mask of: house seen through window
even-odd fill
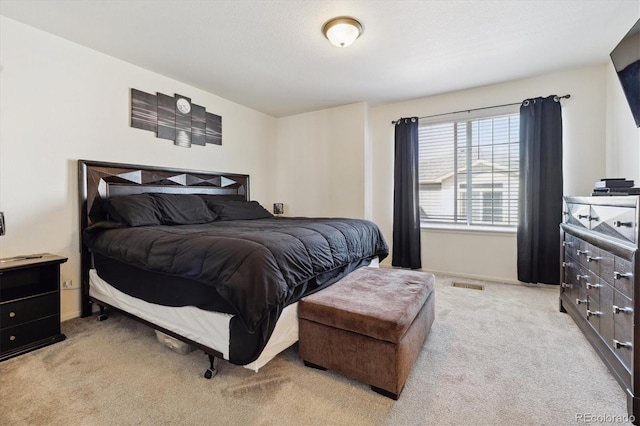
[[[446,116],[444,122],[441,117],[420,120],[419,133],[419,187],[421,222],[426,225],[433,224],[444,224],[466,226],[489,226],[512,227],[517,226],[519,171],[519,118],[518,107],[511,106],[489,116],[471,118],[469,113]]]

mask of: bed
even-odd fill
[[[297,341],[297,302],[303,297],[329,286],[351,272],[387,256],[388,247],[377,226],[367,220],[332,218],[276,218],[249,197],[249,176],[245,175],[78,160],[79,173],[82,297],[82,317],[93,315],[97,305],[102,319],[106,308],[121,311],[172,337],[202,350],[209,356],[210,366],[204,377],[215,375],[214,358],[219,357],[256,371],[278,353]]]

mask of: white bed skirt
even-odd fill
[[[174,307],[153,304],[128,295],[116,289],[100,278],[93,268],[90,272],[90,296],[182,336],[193,341],[211,348],[223,354],[224,359],[229,360],[229,325],[233,315],[203,310],[192,306]],[[256,372],[278,354],[298,341],[298,331],[297,302],[286,307],[279,318],[273,333],[258,359],[244,366]]]

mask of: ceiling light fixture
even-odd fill
[[[322,29],[322,31],[326,38],[334,45],[340,47],[346,47],[352,44],[363,32],[363,27],[361,23],[355,19],[350,17],[343,17],[334,18],[325,23]]]

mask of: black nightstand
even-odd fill
[[[66,336],[60,332],[60,264],[66,262],[67,258],[49,254],[37,254],[25,256],[19,256],[12,258],[0,259],[0,361],[64,340]]]

